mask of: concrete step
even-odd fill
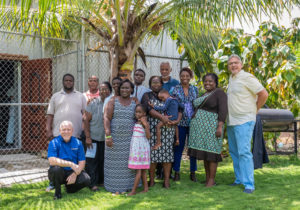
[[[48,179],[48,172],[47,174],[48,168],[44,168],[42,169],[36,169],[26,170],[16,171],[1,173],[0,176],[0,187],[6,187],[11,186],[11,185],[16,183],[19,184],[25,184],[43,181]]]

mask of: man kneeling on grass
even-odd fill
[[[56,137],[49,143],[48,150],[48,158],[50,165],[50,169],[48,170],[48,174],[49,180],[54,184],[55,192],[54,199],[61,199],[61,184],[65,184],[66,189],[67,193],[74,193],[87,186],[89,186],[90,182],[90,178],[88,174],[83,170],[85,166],[85,155],[83,146],[81,141],[76,138],[72,136],[73,130],[73,124],[69,121],[63,121],[60,125],[59,132],[60,130],[60,136]]]

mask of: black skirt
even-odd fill
[[[221,154],[219,154],[203,151],[198,150],[190,148],[188,150],[188,156],[196,158],[198,160],[202,160],[216,162],[221,162],[222,160]]]

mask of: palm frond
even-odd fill
[[[285,11],[290,11],[293,6],[299,7],[299,0],[281,1],[283,0],[242,0],[244,1],[236,0],[211,1],[187,0],[176,0],[173,5],[175,13],[174,17],[176,17],[178,21],[189,19],[191,18],[203,25],[211,25],[215,27],[225,27],[232,23],[237,19],[242,25],[243,22],[248,23],[258,20],[262,14],[275,16],[277,18]]]
[[[183,47],[184,51],[182,58],[187,59],[189,63],[195,72],[199,79],[201,73],[213,71],[212,60],[212,55],[218,47],[218,43],[220,38],[220,31],[215,28],[208,28],[202,27],[198,22],[198,24],[190,22],[187,21],[184,25],[178,24],[175,26],[174,24],[170,26],[172,32],[171,35],[177,42],[178,47],[181,48]]]

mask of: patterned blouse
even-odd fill
[[[185,127],[189,127],[189,124],[192,116],[194,112],[193,103],[192,105],[193,100],[197,98],[199,93],[198,88],[192,85],[189,86],[188,94],[189,95],[185,96],[183,88],[181,84],[180,84],[170,89],[170,95],[178,99],[179,102],[183,105],[184,105],[184,110],[182,118],[179,124],[179,126]]]

